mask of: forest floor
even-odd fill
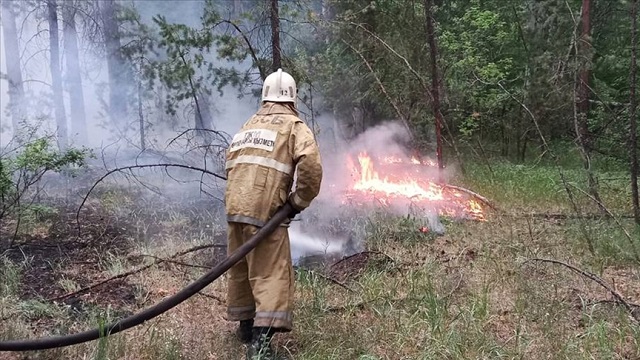
[[[486,221],[456,221],[443,218],[446,234],[437,236],[416,231],[422,224],[413,218],[393,217],[378,211],[367,217],[366,252],[313,270],[297,269],[295,331],[275,337],[278,351],[296,359],[640,359],[640,302],[639,233],[629,215],[629,187],[625,171],[602,165],[597,173],[603,202],[616,219],[607,218],[585,193],[584,175],[579,166],[565,166],[562,171],[568,185],[563,184],[557,167],[540,163],[528,166],[495,161],[491,166],[467,166],[467,174],[452,181],[488,197],[499,210],[486,209]],[[149,307],[193,281],[224,254],[224,248],[216,246],[189,253],[67,297],[82,288],[168,258],[181,251],[204,244],[224,244],[224,234],[210,220],[216,216],[203,204],[174,205],[140,198],[129,190],[109,186],[93,195],[76,220],[76,207],[50,201],[23,218],[11,249],[0,256],[0,339],[18,339],[74,332],[98,326]],[[244,347],[234,337],[235,324],[225,320],[225,282],[223,277],[181,305],[140,326],[102,340],[61,349],[24,353],[0,353],[0,359],[243,359]],[[12,238],[16,223],[7,222],[2,230],[2,239]],[[588,272],[584,275],[550,260],[556,260]],[[572,192],[579,214],[568,199],[567,188]],[[600,286],[594,279],[601,279],[610,289]],[[619,294],[628,308],[613,293]]]

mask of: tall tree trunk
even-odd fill
[[[127,111],[127,102],[126,67],[120,50],[121,48],[119,31],[114,0],[104,0],[100,1],[103,26],[104,39],[107,56],[106,58],[108,71],[110,96],[109,97],[109,110],[113,125],[126,125]]]
[[[631,50],[630,83],[630,108],[629,112],[630,116],[629,135],[630,169],[633,209],[635,222],[640,226],[640,210],[638,186],[638,174],[639,168],[637,146],[637,105],[636,96],[637,72],[637,0],[633,0],[631,4],[632,37]]]
[[[206,145],[212,145],[213,137],[211,132],[207,131],[213,129],[212,118],[210,108],[210,103],[206,93],[204,91],[198,92],[197,96],[194,89],[194,99],[196,106],[196,129],[198,129],[198,134]]]
[[[278,7],[278,0],[269,0],[271,25],[272,39],[271,43],[272,47],[272,69],[274,72],[278,69],[282,67],[281,62],[280,30],[280,23]]]
[[[576,103],[578,115],[578,121],[576,125],[577,136],[580,143],[584,150],[589,153],[591,146],[591,140],[588,127],[589,95],[590,61],[591,63],[591,31],[590,16],[591,18],[590,0],[582,0],[582,11],[581,20],[582,30],[578,45],[578,55],[580,58],[580,68],[578,78]]]
[[[145,126],[143,110],[142,101],[142,81],[140,77],[138,80],[137,90],[138,116],[139,124],[140,146],[143,151],[146,149],[145,132]]]
[[[436,155],[439,169],[444,169],[442,149],[442,132],[443,116],[441,111],[440,98],[440,84],[437,61],[438,57],[437,36],[435,32],[433,14],[433,0],[424,0],[424,4],[426,23],[427,38],[430,50],[432,85],[431,89],[432,99],[432,107],[435,120],[436,146]]]
[[[237,17],[239,17],[242,13],[243,11],[243,7],[242,0],[233,0],[233,15]]]
[[[58,145],[60,149],[65,149],[68,144],[68,134],[67,123],[64,105],[63,96],[62,80],[60,62],[60,57],[57,10],[57,4],[56,0],[48,0],[47,4],[48,12],[49,33],[50,53],[50,69],[52,80],[52,86],[55,117],[57,125]]]
[[[591,0],[582,0],[581,27],[581,35],[577,42],[577,50],[578,60],[580,67],[576,82],[575,111],[575,130],[587,178],[589,191],[593,197],[597,200],[599,206],[604,213],[606,210],[602,208],[596,180],[591,167],[591,162],[590,155],[592,147],[592,141],[588,126],[589,100],[590,91],[589,87],[589,83],[591,71],[592,52],[591,43]]]
[[[68,91],[70,96],[70,106],[71,132],[77,134],[80,145],[88,145],[86,117],[83,88],[82,87],[82,80],[80,71],[77,33],[75,23],[75,18],[76,12],[75,3],[67,1],[63,4],[62,12],[64,35],[64,41],[66,65],[66,75]]]
[[[5,0],[1,0],[2,18],[2,25],[4,41],[4,47],[8,85],[9,103],[9,108],[12,120],[13,133],[15,137],[18,133],[20,128],[20,122],[23,121],[26,115],[24,100],[25,100],[23,79],[22,79],[17,32],[15,20],[15,15],[12,8],[13,1]],[[0,109],[1,112],[5,109]]]

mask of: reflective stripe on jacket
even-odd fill
[[[226,171],[227,175],[227,185],[225,195],[225,202],[228,221],[244,223],[262,227],[266,222],[289,198],[292,205],[302,212],[319,193],[322,176],[322,169],[319,151],[313,134],[306,124],[297,117],[297,113],[291,106],[279,103],[265,102],[257,113],[248,120],[234,137],[227,151]],[[296,189],[291,193],[294,173],[296,173]]]

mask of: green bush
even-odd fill
[[[81,149],[71,148],[61,151],[53,148],[49,138],[39,138],[23,144],[20,148],[8,153],[0,153],[0,220],[19,209],[25,197],[29,195],[29,190],[48,172],[59,172],[64,171],[68,172],[74,167],[82,167],[90,153],[88,149]]]

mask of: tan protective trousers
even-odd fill
[[[294,297],[294,278],[288,233],[288,228],[279,226],[272,235],[265,239],[243,259],[233,266],[228,272],[227,317],[228,321],[235,321],[246,320],[254,318],[254,327],[267,327],[286,332],[292,330],[292,313]],[[260,228],[248,224],[229,222],[228,227],[228,254],[232,252],[251,238]]]

